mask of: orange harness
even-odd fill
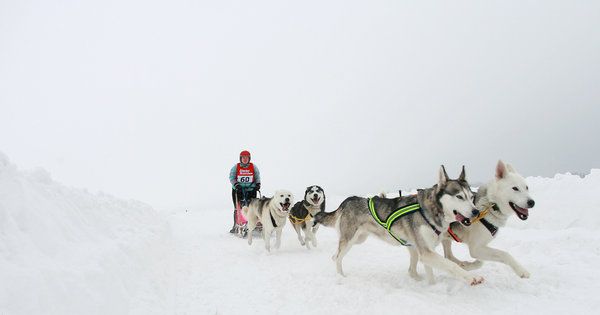
[[[475,223],[481,220],[489,213],[490,209],[496,207],[496,203],[491,203],[482,211],[476,217],[471,220],[471,224]],[[462,241],[458,236],[451,228],[450,226],[449,226],[447,231],[453,239],[457,242],[462,242]],[[486,227],[494,236],[498,229],[494,227],[496,231],[491,231],[493,230],[488,227],[489,223],[486,220],[482,221]]]

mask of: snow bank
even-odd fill
[[[69,188],[53,181],[49,173],[41,169],[28,172],[20,171],[0,151],[0,284],[0,314],[43,314],[62,313],[79,314],[100,313],[105,314],[124,313],[129,309],[132,299],[139,295],[150,261],[160,259],[167,249],[164,242],[169,232],[166,224],[152,208],[140,202],[120,200],[104,193],[93,194],[84,190]]]
[[[600,280],[597,230],[600,226],[600,170],[593,170],[584,178],[568,174],[549,178],[531,177],[526,179],[537,205],[526,222],[511,217],[508,227],[502,229],[492,246],[508,251],[533,274],[529,280],[520,279],[505,265],[489,262],[473,273],[486,277],[486,283],[475,288],[436,270],[436,285],[414,281],[406,272],[409,260],[407,251],[372,238],[354,247],[344,260],[347,278],[337,277],[331,257],[337,247],[338,238],[335,229],[323,227],[318,232],[319,246],[308,251],[300,245],[289,222],[283,230],[282,249],[266,255],[262,239],[258,238],[252,246],[228,233],[231,216],[231,209],[196,209],[160,214],[143,203],[118,199],[102,193],[95,194],[57,184],[45,170],[20,171],[0,152],[0,314],[274,314],[389,313],[396,310],[420,314],[439,312],[498,313],[594,313],[600,305],[594,294]],[[462,259],[469,259],[465,244],[454,244],[455,253]],[[345,197],[328,196],[328,211],[334,210]]]
[[[590,173],[584,177],[568,174],[557,174],[553,178],[531,177],[526,178],[530,188],[531,196],[536,200],[536,206],[530,210],[530,217],[524,223],[515,217],[511,218],[508,225],[512,227],[526,229],[552,229],[585,228],[595,229],[600,228],[600,169],[592,169]]]

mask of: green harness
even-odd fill
[[[377,215],[372,198],[368,198],[368,204],[370,212],[374,219],[383,227],[387,230],[392,237],[398,241],[401,245],[406,246],[410,246],[408,242],[394,235],[391,230],[393,223],[402,217],[420,210],[421,208],[418,203],[408,205],[398,209],[389,215],[384,223]]]

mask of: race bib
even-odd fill
[[[237,176],[237,181],[240,183],[252,183],[254,180],[254,176],[252,175],[248,175],[244,176],[241,175]]]

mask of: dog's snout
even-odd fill
[[[472,212],[473,216],[475,216],[479,215],[480,211],[476,209],[473,209]]]
[[[531,199],[530,198],[527,202],[528,207],[531,208],[535,206],[535,201]]]
[[[319,197],[317,196],[319,195],[315,193],[313,196],[315,198]]]
[[[286,198],[285,201],[287,203],[289,203],[290,199],[288,198]]]

